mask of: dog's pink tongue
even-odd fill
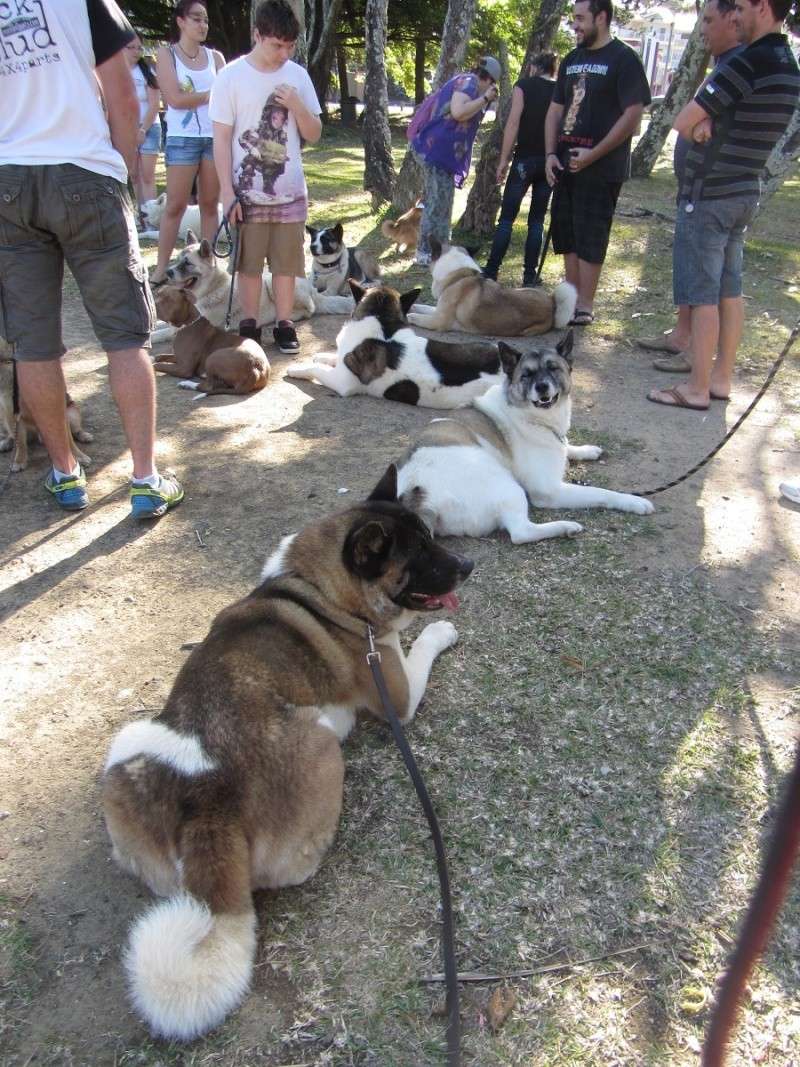
[[[448,593],[436,598],[442,606],[452,611],[457,611],[459,607],[459,602],[458,598],[454,592],[450,592]]]

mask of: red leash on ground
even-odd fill
[[[717,1001],[713,1010],[702,1055],[702,1067],[722,1067],[747,979],[763,949],[789,887],[790,876],[800,848],[800,745],[798,747],[794,770],[777,817],[774,834],[734,952],[721,985]]]

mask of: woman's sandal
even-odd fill
[[[574,314],[568,325],[573,326],[588,326],[594,322],[594,316],[593,312],[586,310],[577,310]]]

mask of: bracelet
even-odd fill
[[[556,152],[552,151],[547,153],[546,154],[546,158],[553,156],[557,158],[558,158],[558,156]]]

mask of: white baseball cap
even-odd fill
[[[500,81],[502,73],[502,69],[498,60],[491,56],[483,56],[478,63],[478,67],[486,72],[496,83]]]

